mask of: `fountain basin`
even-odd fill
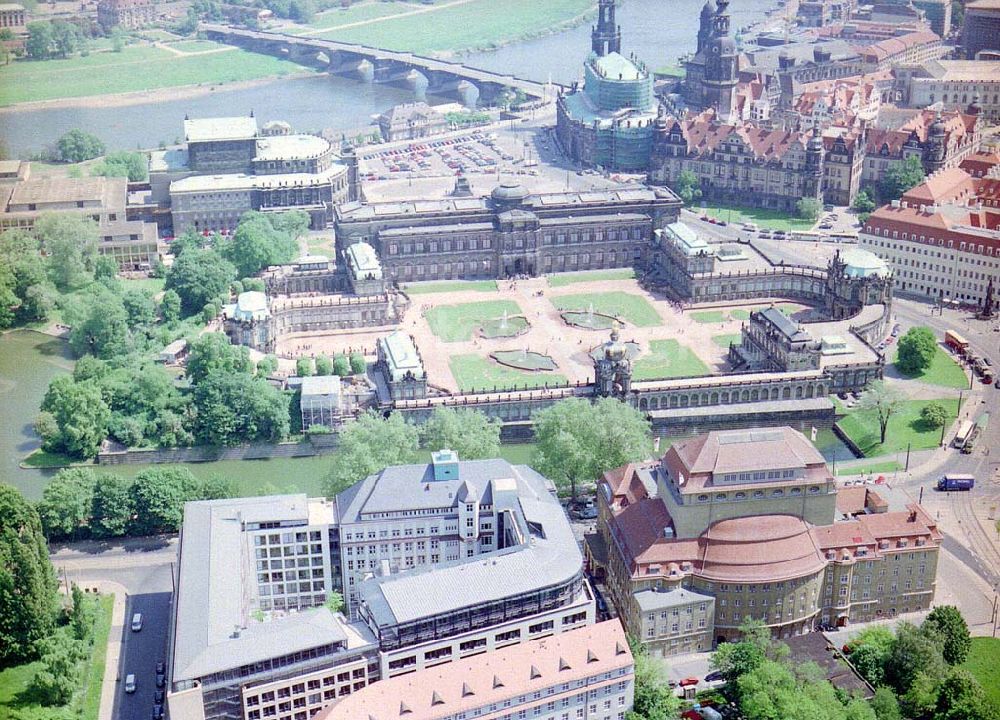
[[[538,352],[521,350],[506,350],[491,353],[490,357],[499,364],[521,370],[534,371],[551,371],[557,368],[555,361],[549,356]]]
[[[518,315],[509,317],[493,318],[485,321],[480,329],[481,336],[488,339],[511,337],[515,337],[525,333],[530,329],[530,324],[524,316]]]
[[[597,330],[607,330],[612,328],[617,319],[613,316],[589,311],[570,310],[561,312],[560,315],[567,324],[584,329]]]

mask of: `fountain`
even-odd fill
[[[517,369],[535,372],[542,371],[551,371],[557,369],[557,364],[550,356],[523,348],[519,350],[507,350],[490,353],[490,357],[501,365]]]
[[[508,326],[508,313],[506,309],[503,309],[501,321],[499,326],[501,330],[506,330]]]
[[[505,307],[502,312],[501,316],[485,320],[480,330],[481,335],[488,339],[507,337],[514,337],[526,333],[530,329],[530,325],[525,317],[521,315],[511,315]]]
[[[594,314],[594,307],[592,302],[588,304],[587,319],[588,325],[593,326]]]
[[[527,356],[527,349],[522,347],[521,352],[521,360],[526,360]]]

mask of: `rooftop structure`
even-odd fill
[[[351,244],[346,251],[349,266],[355,278],[360,278],[382,279],[382,269],[375,250],[370,244],[363,242]]]
[[[257,121],[254,117],[235,116],[237,117],[224,117],[185,119],[183,124],[185,140],[190,143],[214,142],[232,140],[248,140],[256,138],[258,133]]]
[[[247,291],[242,293],[238,296],[233,315],[236,320],[243,322],[249,322],[263,320],[270,316],[267,297],[265,293],[257,291]]]
[[[257,145],[257,153],[254,159],[256,163],[280,160],[284,162],[317,158],[330,151],[331,147],[330,143],[324,138],[312,135],[298,134],[278,135],[259,138]]]
[[[305,429],[315,426],[323,426],[332,429],[338,424],[343,413],[344,400],[342,396],[341,381],[338,376],[311,376],[302,378],[300,389],[300,400],[301,426]]]
[[[390,373],[389,380],[399,380],[408,374],[419,378],[424,376],[424,369],[418,352],[410,336],[401,331],[395,331],[379,340],[379,348],[383,347]]]
[[[401,716],[414,720],[440,720],[462,714],[487,720],[496,720],[521,712],[548,720],[559,717],[547,708],[553,702],[559,703],[559,713],[569,712],[575,717],[599,717],[587,711],[588,697],[608,695],[613,717],[632,708],[633,661],[624,632],[617,621],[609,621],[495,651],[491,653],[382,681],[344,699],[319,714],[316,720],[395,720]],[[573,694],[565,692],[568,683]]]

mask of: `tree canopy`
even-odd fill
[[[306,226],[308,228],[308,216],[300,211],[271,215],[251,211],[243,215],[232,238],[223,244],[223,256],[235,266],[239,277],[253,276],[268,266],[286,263],[292,260],[297,255],[298,246],[296,240],[300,232],[301,216],[305,216]]]
[[[937,351],[937,341],[931,329],[926,327],[912,327],[899,339],[896,364],[900,371],[910,375],[918,374],[929,367]]]
[[[148,163],[146,155],[140,152],[118,151],[107,154],[99,165],[93,169],[92,173],[99,176],[114,177],[125,177],[131,182],[138,182],[145,181],[148,177]]]
[[[200,443],[216,446],[234,445],[246,442],[278,442],[287,436],[290,428],[289,397],[263,379],[241,373],[216,372],[209,375],[197,383],[193,396],[196,413],[195,436]]]
[[[219,297],[227,297],[230,283],[237,277],[236,267],[214,250],[194,247],[186,249],[174,262],[166,276],[165,290],[176,292],[181,302],[181,308],[184,315],[191,315],[201,311],[206,304]]]
[[[606,471],[633,461],[645,459],[650,455],[649,423],[638,410],[613,398],[602,398],[593,403],[583,398],[570,398],[534,413],[535,431],[537,445],[535,467],[562,489],[569,489],[575,499],[579,484],[595,482]]]
[[[50,560],[38,513],[14,487],[0,483],[0,668],[30,659],[37,650],[37,644],[51,632],[55,617],[55,594],[57,583]]]
[[[76,289],[93,280],[92,274],[97,255],[98,235],[97,224],[91,219],[73,215],[51,213],[40,216],[34,226],[34,232],[48,256],[47,264],[49,276],[56,287],[63,292]]]
[[[939,636],[941,643],[942,656],[949,665],[961,665],[967,657],[971,648],[971,639],[969,630],[966,622],[958,608],[950,606],[936,606],[924,620],[922,627],[925,631],[932,632]]]
[[[910,155],[901,162],[893,163],[882,175],[879,185],[879,193],[883,202],[888,202],[898,199],[907,191],[923,182],[926,174],[919,156],[915,155]]]
[[[359,416],[357,420],[345,426],[341,432],[339,448],[326,479],[326,494],[332,496],[370,475],[388,466],[414,461],[418,447],[418,429],[405,421],[401,413],[391,413],[386,419],[372,409]]]
[[[77,163],[92,159],[101,156],[105,151],[105,144],[96,136],[78,129],[72,129],[58,139],[56,145],[59,159],[64,162]]]
[[[500,450],[500,434],[502,423],[498,420],[489,418],[481,412],[466,408],[455,409],[438,406],[420,429],[421,445],[432,451],[447,448],[455,451],[461,460],[481,459],[498,457]]]
[[[880,428],[880,443],[885,444],[888,424],[891,417],[901,406],[905,398],[900,390],[882,380],[872,380],[866,387],[859,399],[858,408],[863,411],[870,411],[875,414]]]

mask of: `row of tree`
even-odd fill
[[[72,468],[61,470],[46,487],[37,506],[44,533],[50,541],[77,540],[88,537],[101,539],[177,532],[181,524],[184,502],[225,498],[235,495],[231,482],[215,476],[204,480],[196,478],[188,469],[181,467],[158,467],[142,470],[131,480],[112,473],[100,473],[88,468]]]
[[[313,358],[299,358],[296,362],[296,375],[300,377],[337,375],[342,377],[364,373],[366,368],[366,362],[364,356],[360,353],[353,353],[349,356],[344,354],[336,355],[332,358],[325,355],[320,355]]]

